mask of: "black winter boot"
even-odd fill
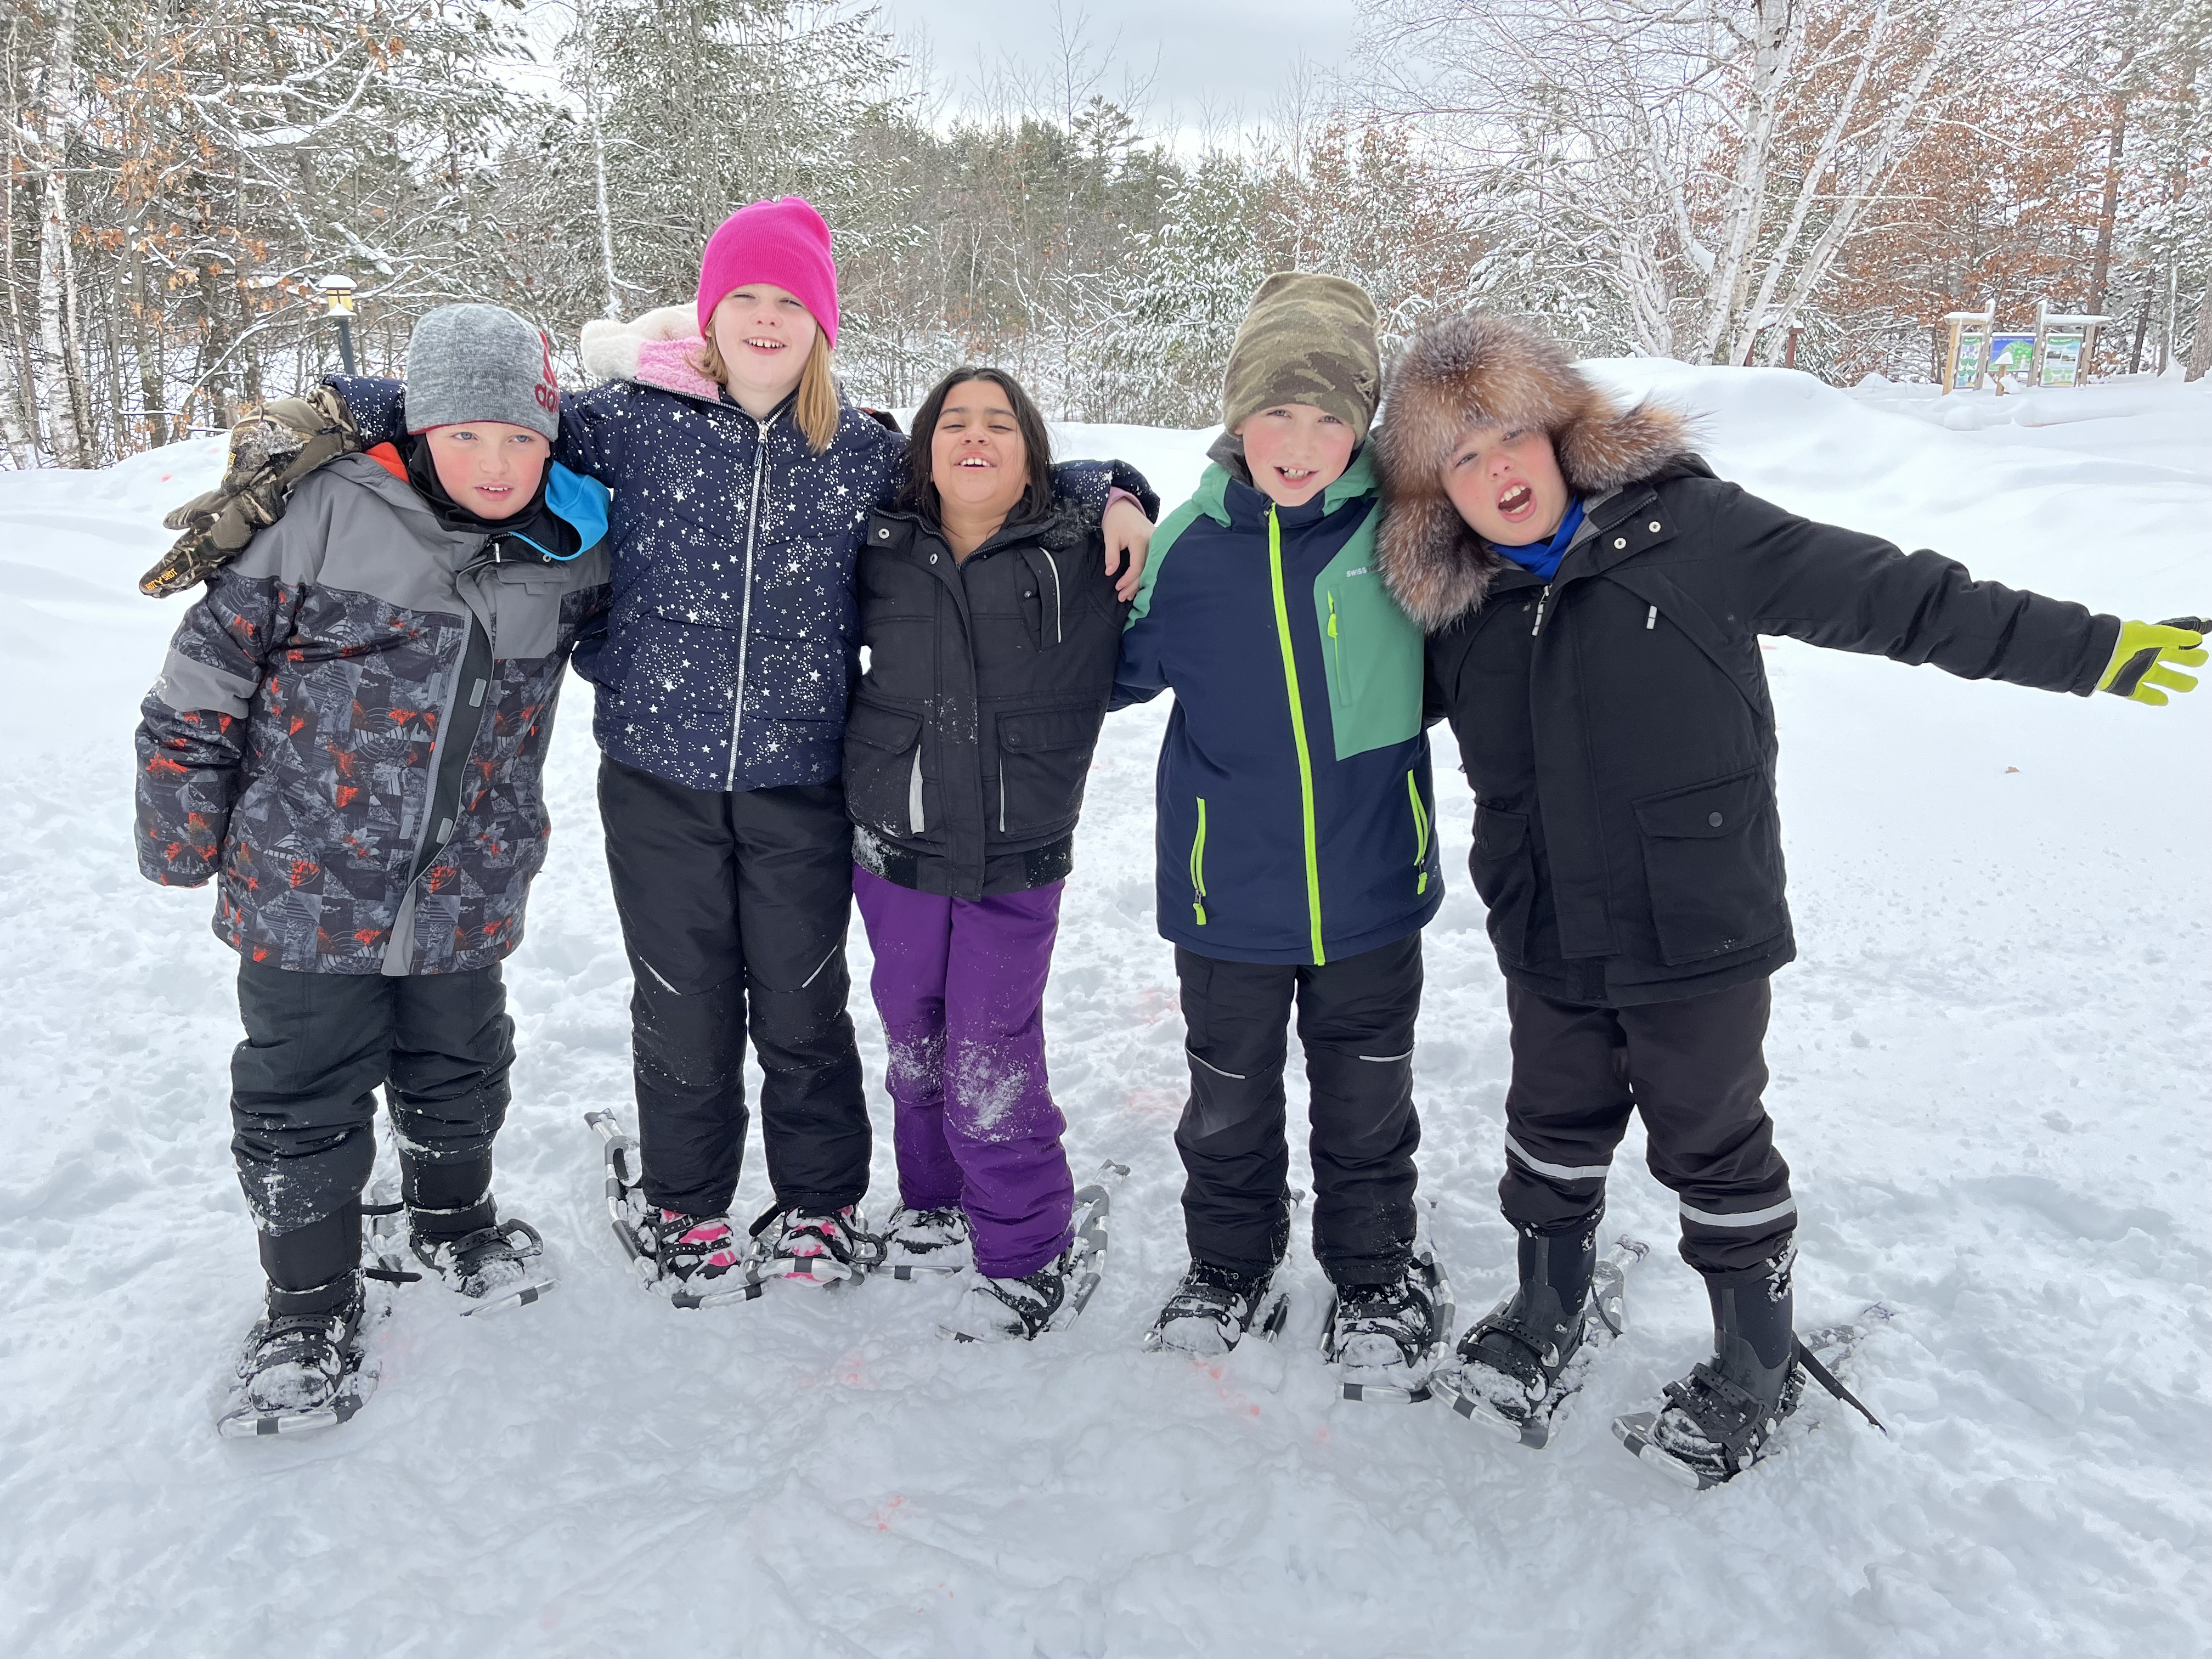
[[[367,1345],[368,1329],[388,1305],[380,1285],[369,1285],[362,1269],[362,1211],[357,1200],[331,1216],[287,1233],[259,1235],[260,1256],[268,1280],[266,1312],[248,1334],[240,1354],[234,1380],[217,1419],[217,1431],[227,1437],[254,1437],[327,1428],[348,1421],[374,1389],[376,1374]]]
[[[532,1304],[557,1284],[537,1230],[517,1218],[501,1218],[490,1188],[490,1157],[463,1162],[421,1162],[402,1155],[403,1189],[412,1255],[429,1273],[466,1299],[462,1312],[474,1314]]]
[[[1748,1282],[1706,1280],[1715,1326],[1715,1355],[1680,1381],[1666,1385],[1667,1405],[1657,1413],[1623,1416],[1613,1426],[1626,1447],[1648,1466],[1699,1491],[1732,1480],[1758,1458],[1779,1426],[1798,1407],[1804,1381],[1792,1325],[1791,1252],[1785,1251],[1764,1276]]]
[[[1199,1357],[1218,1356],[1234,1349],[1256,1322],[1269,1340],[1279,1329],[1288,1304],[1273,1288],[1273,1269],[1251,1275],[1206,1262],[1194,1261],[1161,1310],[1144,1342],[1148,1352],[1175,1351]]]
[[[1595,1217],[1578,1227],[1547,1235],[1524,1226],[1517,1230],[1518,1286],[1512,1295],[1475,1324],[1457,1346],[1457,1365],[1438,1378],[1437,1391],[1470,1421],[1537,1447],[1547,1443],[1559,1381],[1581,1353],[1593,1325],[1591,1292],[1597,1261]],[[1601,1329],[1618,1329],[1617,1317]]]

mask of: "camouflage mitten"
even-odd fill
[[[205,579],[238,556],[257,531],[281,519],[291,491],[300,480],[335,458],[363,448],[357,428],[341,396],[329,386],[318,386],[302,398],[277,399],[240,422],[231,432],[228,466],[220,484],[167,515],[164,526],[184,532],[167,555],[140,580],[139,590],[151,597],[169,597]]]

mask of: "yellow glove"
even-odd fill
[[[2099,689],[2148,704],[2163,706],[2169,701],[2166,692],[2185,693],[2198,684],[2197,677],[2180,672],[2168,664],[2196,668],[2207,663],[2208,653],[2203,647],[2207,624],[2203,617],[2175,617],[2158,624],[2131,621],[2124,622],[2116,649],[2099,684]]]

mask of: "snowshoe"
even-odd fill
[[[1566,1406],[1580,1390],[1600,1350],[1625,1330],[1625,1281],[1627,1270],[1648,1254],[1648,1246],[1624,1237],[1602,1259],[1595,1259],[1595,1233],[1520,1239],[1521,1285],[1474,1326],[1459,1344],[1455,1362],[1440,1368],[1431,1381],[1432,1392],[1469,1423],[1535,1449],[1546,1446]]]
[[[883,1235],[880,1267],[898,1281],[967,1271],[974,1266],[969,1226],[964,1212],[954,1206],[919,1209],[902,1206],[893,1212]]]
[[[955,1340],[966,1342],[1031,1340],[1047,1331],[1060,1328],[1062,1312],[1069,1308],[1070,1287],[1080,1266],[1077,1245],[1072,1245],[1036,1273],[1016,1278],[994,1278],[976,1274],[951,1317],[941,1324],[940,1330]]]
[[[300,1313],[281,1312],[283,1292],[271,1292],[271,1309],[255,1324],[242,1346],[235,1379],[216,1424],[223,1437],[250,1438],[333,1428],[349,1420],[374,1392],[379,1373],[369,1340],[390,1312],[389,1291],[358,1271],[346,1300],[336,1310]]]
[[[848,1205],[826,1213],[773,1207],[755,1221],[749,1231],[755,1243],[745,1272],[761,1284],[781,1282],[813,1288],[858,1282],[882,1256],[882,1240],[867,1231],[858,1205]]]
[[[1681,1486],[1700,1492],[1726,1483],[1771,1453],[1777,1433],[1798,1408],[1808,1376],[1887,1434],[1880,1420],[1838,1378],[1816,1350],[1824,1349],[1839,1364],[1889,1311],[1876,1303],[1855,1324],[1814,1332],[1810,1340],[1787,1335],[1785,1355],[1778,1364],[1765,1365],[1741,1328],[1739,1311],[1729,1305],[1742,1293],[1716,1290],[1716,1357],[1694,1366],[1687,1377],[1665,1385],[1666,1405],[1657,1412],[1627,1414],[1613,1420],[1613,1432],[1640,1463]],[[1787,1329],[1790,1300],[1787,1291],[1779,1300],[1784,1329]]]
[[[465,1299],[464,1316],[532,1304],[556,1285],[538,1231],[519,1219],[498,1220],[495,1202],[489,1195],[462,1210],[442,1211],[404,1205],[398,1185],[386,1177],[374,1183],[362,1212],[370,1220],[368,1243],[384,1267],[396,1268],[410,1259]],[[406,1238],[400,1241],[398,1217],[407,1217]]]
[[[1256,1328],[1264,1340],[1273,1341],[1288,1319],[1288,1297],[1273,1284],[1274,1270],[1251,1275],[1206,1262],[1194,1261],[1162,1310],[1144,1341],[1146,1352],[1172,1351],[1200,1358],[1217,1357],[1233,1350],[1247,1333]]]
[[[757,1298],[763,1292],[747,1252],[727,1214],[699,1218],[655,1206],[647,1211],[641,1245],[654,1271],[648,1285],[666,1294],[672,1306],[690,1310]]]
[[[939,1326],[941,1334],[960,1342],[1024,1340],[1066,1328],[1084,1311],[1103,1278],[1107,1253],[1110,1196],[1105,1180],[1128,1173],[1127,1166],[1109,1162],[1101,1167],[1100,1178],[1077,1189],[1072,1217],[1073,1237],[1067,1248],[1043,1268],[1019,1279],[999,1279],[975,1274],[951,1316]]]
[[[461,1310],[465,1316],[532,1304],[558,1283],[545,1256],[542,1237],[530,1224],[511,1217],[453,1237],[431,1237],[410,1226],[410,1246],[415,1260],[469,1303]],[[410,1218],[419,1225],[420,1211]]]
[[[1449,1285],[1429,1244],[1417,1240],[1413,1254],[1398,1279],[1389,1283],[1339,1286],[1324,1319],[1322,1342],[1324,1360],[1337,1369],[1340,1397],[1353,1401],[1417,1403],[1431,1398],[1431,1376],[1449,1339],[1455,1311]]]
[[[612,1112],[590,1112],[585,1121],[602,1139],[605,1166],[605,1194],[611,1231],[643,1285],[682,1310],[696,1310],[759,1297],[764,1289],[750,1269],[751,1252],[743,1244],[727,1216],[690,1217],[652,1205],[644,1198],[639,1143],[623,1132]]]

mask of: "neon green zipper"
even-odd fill
[[[1336,607],[1335,596],[1332,589],[1328,595],[1328,615],[1327,630],[1334,659],[1338,684],[1340,688],[1344,684],[1344,672]]]
[[[1415,773],[1408,771],[1407,780],[1417,834],[1417,895],[1425,894],[1428,879],[1425,861],[1429,842],[1430,824],[1428,816],[1419,790]]]
[[[1190,875],[1194,895],[1194,906],[1197,926],[1204,927],[1207,920],[1204,902],[1206,892],[1203,863],[1206,830],[1206,802],[1205,798],[1196,798],[1198,817],[1197,829],[1190,854]]]
[[[1291,712],[1293,734],[1299,767],[1307,890],[1314,964],[1324,965],[1316,826],[1311,756],[1303,715],[1303,707],[1284,588],[1279,525],[1274,506],[1271,503],[1267,516],[1273,599]]]

